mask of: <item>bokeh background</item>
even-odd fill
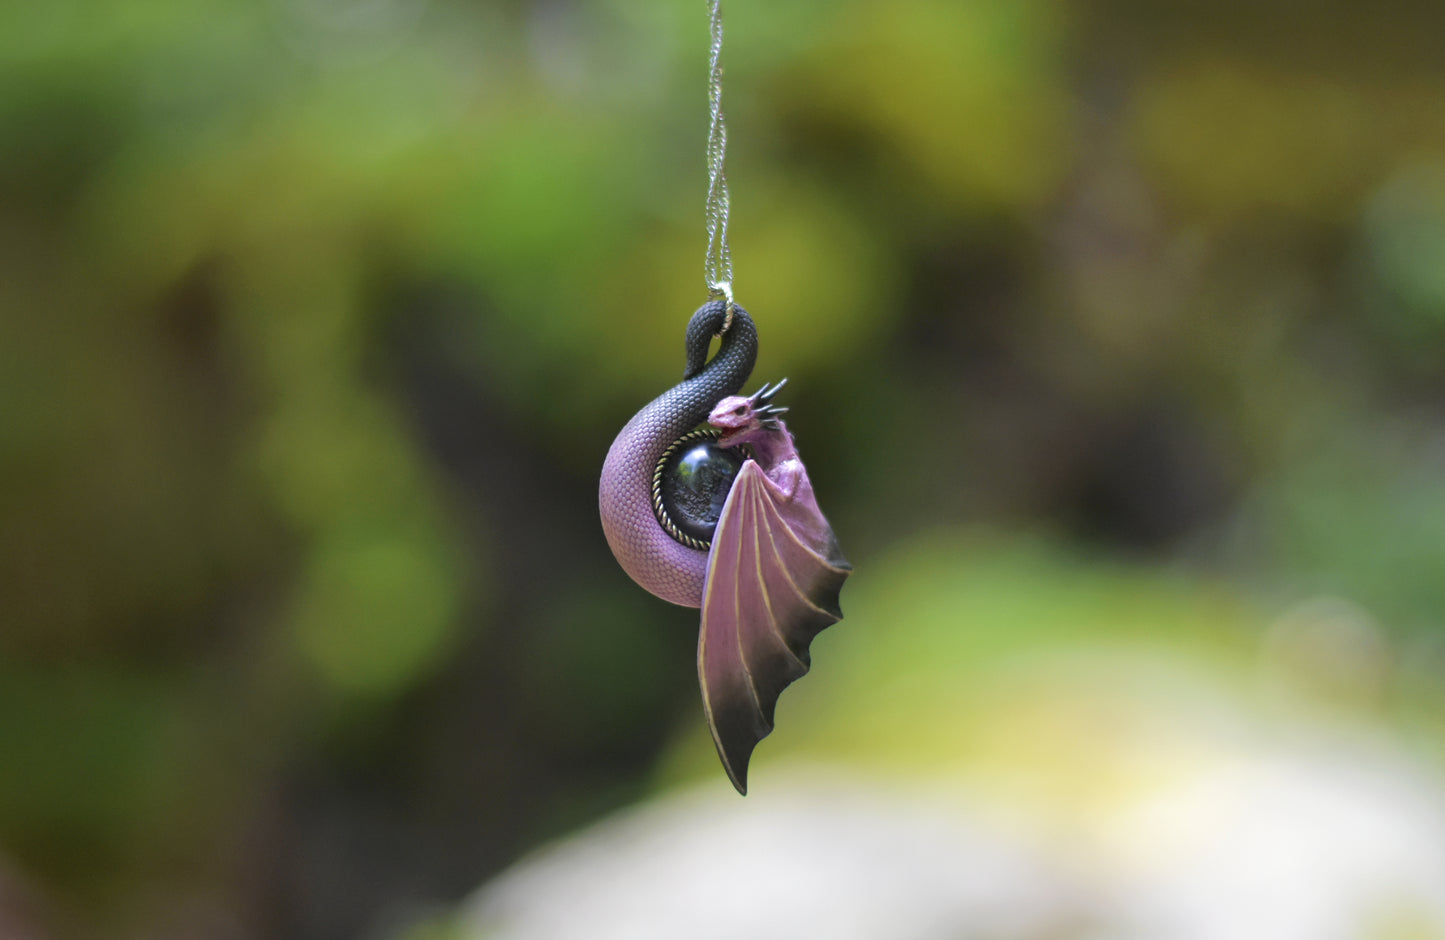
[[[731,850],[777,869],[708,916],[752,937],[799,936],[882,891],[897,901],[811,935],[884,937],[1397,938],[1445,937],[1445,287],[1445,7],[1433,0],[1217,0],[1166,4],[1108,0],[728,0],[726,57],[736,286],[763,338],[755,383],[788,375],[791,426],[856,574],[842,596],[847,619],[814,643],[814,672],[785,695],[742,802],[717,768],[695,691],[695,614],[651,599],[610,558],[596,518],[596,478],[608,443],[635,409],[681,376],[681,332],[702,291],[706,22],[702,0],[5,0],[0,16],[0,929],[5,940],[67,938],[382,938],[707,936],[682,884]],[[849,843],[897,818],[968,855],[955,869],[902,841]],[[546,866],[580,834],[601,847],[572,859],[570,888],[548,887]],[[856,876],[809,887],[798,875],[860,852]],[[625,889],[674,902],[606,908]],[[539,908],[587,922],[527,927]],[[914,924],[933,899],[953,913]]]

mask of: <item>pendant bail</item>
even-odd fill
[[[722,280],[709,285],[709,296],[724,298],[726,302],[725,317],[717,335],[726,334],[732,323],[736,304],[730,280]]]

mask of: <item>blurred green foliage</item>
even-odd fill
[[[69,934],[140,935],[350,936],[415,904],[453,897],[536,840],[645,792],[656,753],[679,727],[698,740],[689,615],[641,597],[610,562],[595,521],[595,475],[615,428],[680,373],[680,329],[702,297],[704,10],[651,0],[141,0],[125,3],[0,2],[0,841]],[[942,523],[980,522],[1095,554],[1213,573],[1269,610],[1323,592],[1361,605],[1404,645],[1445,629],[1445,418],[1445,70],[1437,51],[1445,10],[1432,2],[1187,4],[1029,0],[802,0],[729,4],[727,60],[737,285],[763,334],[758,380],[787,375],[800,448],[859,575],[845,631],[872,636],[870,673],[905,685],[923,637],[959,633],[945,664],[969,663],[1020,617],[1122,642],[1157,629],[1242,644],[1266,619],[1178,599],[1155,581],[1085,564],[1016,578],[1002,561],[919,537]],[[895,557],[887,587],[867,586],[871,561]],[[922,725],[910,753],[950,759]]]

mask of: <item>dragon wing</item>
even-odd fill
[[[713,537],[704,581],[698,656],[698,668],[705,712],[723,766],[739,793],[746,794],[747,763],[756,744],[772,730],[776,701],[783,690],[809,670],[809,644],[820,631],[841,619],[838,593],[851,570],[807,485],[797,487],[795,498],[788,500],[754,460],[746,460],[731,487]]]

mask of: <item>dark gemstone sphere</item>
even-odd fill
[[[705,541],[711,540],[730,488],[746,457],[738,448],[722,448],[709,441],[700,441],[681,447],[664,465],[661,480],[661,494],[665,510],[677,528],[687,535]]]

